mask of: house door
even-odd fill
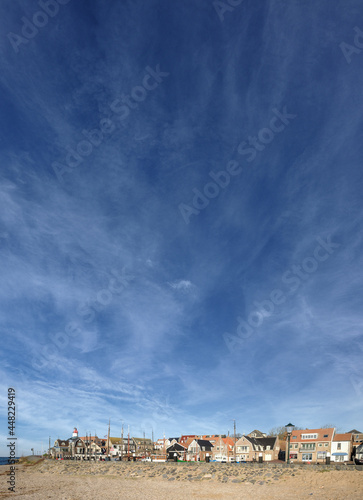
[[[265,461],[271,461],[272,459],[272,455],[270,454],[265,454]]]

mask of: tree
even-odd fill
[[[275,427],[270,430],[267,435],[269,436],[267,437],[273,437],[278,436],[280,440],[285,440],[287,435],[286,428],[285,426],[278,426],[280,427]],[[295,426],[294,429],[295,430],[302,430],[302,428],[300,427]]]

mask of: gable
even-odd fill
[[[182,452],[186,451],[186,449],[185,447],[178,443],[175,443],[173,444],[167,448],[167,452],[177,451],[181,451]]]

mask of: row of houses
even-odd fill
[[[75,427],[72,436],[73,437],[66,439],[58,439],[54,442],[54,446],[50,449],[50,453],[53,458],[60,459],[67,459],[71,458],[80,459],[92,458],[97,459],[101,459],[107,457],[122,457],[129,458],[135,456],[148,456],[152,453],[154,448],[152,440],[145,438],[128,437],[124,438],[110,437],[106,436],[102,439],[96,436],[78,436],[78,431]]]
[[[224,435],[183,435],[179,437],[158,439],[155,443],[150,439],[130,437],[123,438],[109,437],[100,440],[97,436],[79,437],[76,427],[71,438],[64,440],[57,439],[51,451],[53,458],[98,459],[147,459],[156,461],[175,460],[195,461],[242,462],[288,460],[294,462],[325,463],[328,457],[332,462],[345,462],[353,460],[358,453],[363,453],[363,434],[354,429],[347,433],[342,434],[336,433],[335,428],[317,429],[293,430],[291,434],[287,449],[287,441],[276,436],[269,436],[257,430],[237,438]]]
[[[268,437],[257,430],[251,433],[235,439],[229,436],[214,435],[210,436],[182,436],[178,441],[175,437],[170,444],[166,447],[167,459],[175,458],[190,461],[206,461],[211,460],[219,462],[227,462],[236,461],[240,462],[251,461],[259,461],[261,456],[263,461],[269,461],[278,460],[280,456],[280,441],[278,436],[272,437]]]

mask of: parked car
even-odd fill
[[[354,460],[356,465],[363,465],[363,443],[356,448],[356,452]]]

